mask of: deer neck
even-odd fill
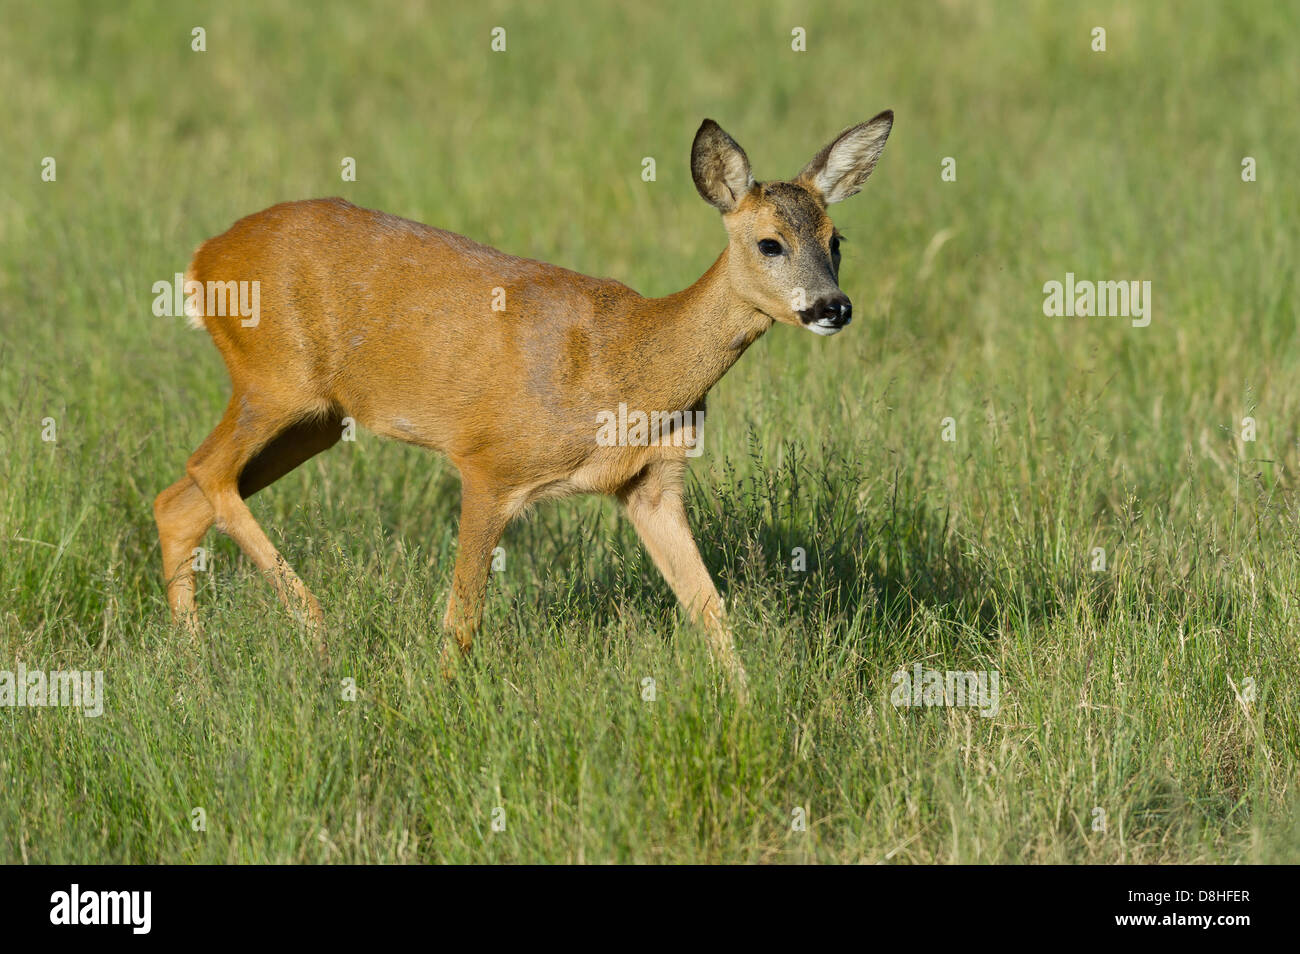
[[[703,275],[687,289],[665,297],[641,301],[634,321],[629,323],[634,339],[632,352],[641,358],[635,377],[639,399],[650,405],[647,410],[686,410],[699,403],[753,342],[771,326],[772,319],[738,297],[731,286],[728,266],[730,245]]]

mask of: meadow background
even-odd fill
[[[43,3],[5,3],[0,65],[0,668],[103,669],[106,714],[0,708],[0,862],[1251,862],[1300,860],[1300,568],[1296,240],[1300,13],[1294,4],[940,3],[324,4]],[[221,416],[229,382],[207,335],[151,313],[152,284],[182,270],[196,245],[242,216],[284,199],[337,195],[661,296],[693,282],[723,248],[724,230],[688,178],[690,140],[702,117],[716,118],[747,150],[759,179],[791,177],[837,131],[892,106],[895,132],[865,192],[832,210],[847,238],[842,278],[857,320],[832,340],[777,325],[716,388],[688,500],[704,557],[727,599],[752,683],[752,704],[738,707],[616,507],[592,498],[547,505],[509,530],[474,657],[453,686],[438,676],[439,627],[453,562],[458,480],[440,458],[362,432],[252,499],[252,511],[326,608],[334,649],[328,670],[232,541],[212,533],[213,571],[200,578],[205,640],[194,644],[168,624],[150,503]],[[1044,317],[1042,285],[1066,275],[1153,282],[1153,321]],[[891,706],[891,674],[915,665],[1000,672],[1001,712]],[[357,159],[357,182],[340,181],[342,157]],[[507,28],[507,52],[489,50],[494,26]],[[791,51],[792,28],[806,28],[808,52]],[[657,159],[657,182],[641,180],[642,157]],[[944,156],[957,159],[957,181],[940,181]],[[207,52],[191,51],[192,27],[205,27]],[[1091,50],[1093,27],[1107,28],[1107,52]],[[1241,181],[1244,156],[1257,159],[1257,182]],[[56,157],[57,181],[40,180],[44,156]],[[790,568],[795,546],[808,551],[807,572]]]

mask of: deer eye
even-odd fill
[[[783,249],[779,241],[771,239],[763,239],[758,242],[758,248],[763,255],[770,257],[782,255]]]

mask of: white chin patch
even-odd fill
[[[843,326],[835,326],[818,321],[815,321],[804,325],[809,331],[821,336],[830,336],[836,334],[843,329]]]

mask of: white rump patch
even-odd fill
[[[185,295],[185,313],[188,325],[197,330],[203,330],[205,326],[201,306],[197,305],[190,295]],[[187,270],[184,276],[184,283],[181,288],[186,288],[193,279],[191,272]]]

